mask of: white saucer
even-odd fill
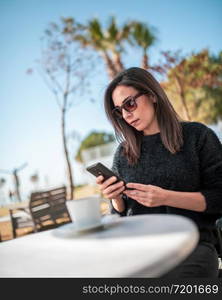
[[[81,229],[81,230],[76,228],[75,223],[76,222],[72,222],[61,226],[53,230],[52,233],[54,236],[62,238],[77,238],[87,236],[94,232],[97,232],[102,230],[106,230],[118,224],[118,220],[120,217],[116,215],[106,215],[101,218],[101,223],[87,228]]]

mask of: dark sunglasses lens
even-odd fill
[[[118,109],[114,109],[113,111],[113,115],[118,118],[122,118],[122,114],[120,110]]]
[[[126,111],[131,112],[135,110],[137,106],[136,103],[137,102],[133,99],[129,99],[123,106],[123,107]]]
[[[115,108],[112,112],[114,116],[118,118],[122,118],[123,117],[122,114],[122,109],[123,109],[128,112],[133,112],[137,107],[136,99],[137,97],[133,98],[131,98],[126,101],[121,107],[122,108]]]

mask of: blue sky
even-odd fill
[[[0,109],[1,113],[0,124],[1,132],[0,147],[1,151],[0,160],[0,169],[11,170],[28,161],[28,166],[20,172],[21,188],[24,193],[28,193],[31,189],[29,177],[36,172],[40,175],[40,187],[51,185],[58,185],[65,182],[65,166],[61,141],[60,128],[60,115],[53,96],[37,73],[27,77],[26,71],[40,55],[40,39],[49,22],[59,22],[60,18],[71,16],[80,22],[85,22],[93,17],[99,17],[104,24],[109,16],[115,15],[120,24],[131,19],[143,21],[156,28],[158,41],[150,50],[150,57],[151,63],[158,62],[160,50],[175,50],[182,49],[185,54],[207,48],[213,53],[218,53],[222,48],[222,0],[189,0],[185,1],[175,0],[132,1],[124,0],[120,1],[90,0],[75,1],[67,0],[60,1],[56,0],[0,0],[0,42],[1,46],[0,64],[1,68],[0,77]],[[76,130],[83,139],[92,129],[113,131],[105,116],[102,104],[103,92],[107,83],[106,75],[101,73],[96,77],[92,83],[93,88],[92,92],[97,101],[94,105],[88,101],[89,95],[84,95],[81,103],[70,111],[68,117],[68,131]],[[124,60],[126,67],[139,65],[140,51],[135,51],[125,56]],[[83,181],[80,167],[73,161],[74,177],[77,184]],[[3,192],[7,195],[8,190],[13,188],[11,176],[0,173],[0,177],[5,177],[7,183]],[[72,140],[71,148],[74,155],[78,144]]]

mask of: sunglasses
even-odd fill
[[[128,112],[132,112],[136,110],[137,106],[136,100],[145,93],[143,92],[139,92],[134,96],[130,96],[126,98],[123,102],[121,106],[117,106],[112,110],[112,114],[116,117],[120,119],[123,118],[122,111],[123,109]]]

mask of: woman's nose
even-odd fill
[[[124,109],[122,111],[122,115],[124,119],[126,119],[132,116],[134,114],[131,112],[129,112]]]

